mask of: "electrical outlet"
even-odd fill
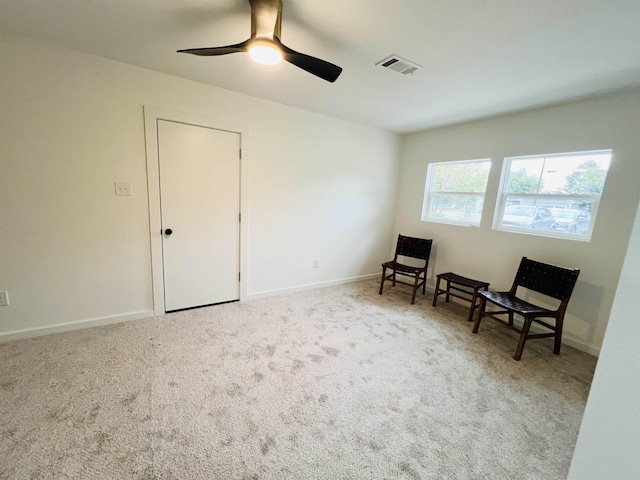
[[[120,196],[132,196],[132,188],[131,183],[127,182],[115,182],[115,195]]]
[[[319,268],[320,260],[318,259],[314,259],[313,266],[313,268]]]
[[[9,299],[8,292],[6,291],[0,291],[0,306],[9,306]]]

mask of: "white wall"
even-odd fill
[[[151,270],[144,134],[143,105],[152,105],[246,126],[250,130],[247,219],[247,296],[255,294],[377,273],[390,248],[397,182],[399,137],[388,132],[296,109],[74,51],[50,47],[30,39],[2,34],[0,38],[0,232],[0,290],[9,290],[11,306],[0,308],[0,332],[45,327],[62,323],[98,319],[108,321],[149,315],[152,308]],[[130,181],[133,185],[133,197],[115,197],[113,181]],[[321,268],[313,269],[313,258],[321,258]]]
[[[509,289],[521,256],[566,266],[581,268],[581,273],[565,319],[565,341],[589,352],[598,353],[609,316],[640,194],[640,136],[637,129],[640,124],[640,89],[547,108],[412,134],[404,137],[401,156],[401,167],[395,231],[434,239],[434,254],[430,270],[432,286],[435,273],[450,271],[491,282],[491,289]],[[591,243],[495,231],[491,229],[503,158],[509,156],[567,152],[613,148],[613,159],[603,194]],[[492,157],[493,163],[488,184],[481,228],[462,227],[420,221],[427,166],[430,162],[463,160]]]
[[[629,480],[638,478],[640,470],[640,457],[637,452],[640,441],[640,419],[638,402],[640,398],[640,324],[638,317],[638,300],[640,296],[640,209],[637,214],[605,337],[586,408],[568,478],[572,480],[593,480],[608,479]]]

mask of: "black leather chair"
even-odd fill
[[[482,319],[484,315],[497,321],[507,327],[520,333],[520,337],[515,352],[514,359],[520,361],[526,340],[553,337],[555,338],[553,353],[559,355],[565,313],[580,271],[579,269],[562,267],[539,262],[523,257],[510,290],[505,292],[485,291],[479,292],[480,303],[478,314],[473,327],[473,333],[477,333]],[[528,302],[518,297],[516,292],[520,286],[560,301],[558,307],[554,309],[545,308]],[[528,333],[533,322],[540,324],[553,331],[551,333],[533,334]],[[524,317],[524,322],[521,329],[514,326],[514,313]],[[487,301],[504,310],[487,312],[486,307]],[[551,318],[555,320],[555,325],[550,324],[540,318]],[[506,320],[502,317],[497,319],[496,315],[507,315]]]
[[[422,294],[425,295],[427,269],[432,243],[432,239],[423,239],[399,235],[393,260],[382,264],[383,268],[379,294],[382,294],[385,280],[391,280],[394,286],[398,283],[413,286],[413,291],[411,304],[415,303],[416,292],[421,285],[422,287]],[[409,257],[424,261],[424,265],[414,266],[403,264],[398,261],[398,256]],[[396,278],[397,275],[405,276],[413,278],[413,282],[411,283],[401,281]],[[387,268],[391,270],[390,274],[386,275]]]

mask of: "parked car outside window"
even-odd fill
[[[502,223],[503,226],[507,226],[547,230],[552,230],[556,222],[549,208],[544,207],[520,205],[510,205],[505,208]]]
[[[550,209],[555,220],[555,223],[553,229],[557,231],[564,231],[570,233],[585,234],[587,233],[590,221],[590,216],[589,212],[585,210],[563,209]]]
[[[611,149],[553,153],[507,157],[503,159],[499,191],[493,219],[493,229],[524,234],[552,237],[567,240],[587,242],[591,239],[601,196],[613,154]],[[554,219],[553,224],[549,225],[549,219],[553,217],[553,209],[564,210],[578,210],[589,213],[586,219],[583,212],[579,221],[570,220],[565,227],[564,222]],[[543,207],[551,210],[547,216],[544,211],[533,210],[534,207]],[[509,207],[511,206],[531,207],[529,212]],[[537,220],[531,222],[531,216],[536,216],[539,212]]]

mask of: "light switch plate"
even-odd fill
[[[115,182],[115,195],[120,196],[132,196],[132,188],[131,183],[127,182]]]
[[[0,306],[9,306],[9,299],[8,292],[6,291],[0,291]]]

